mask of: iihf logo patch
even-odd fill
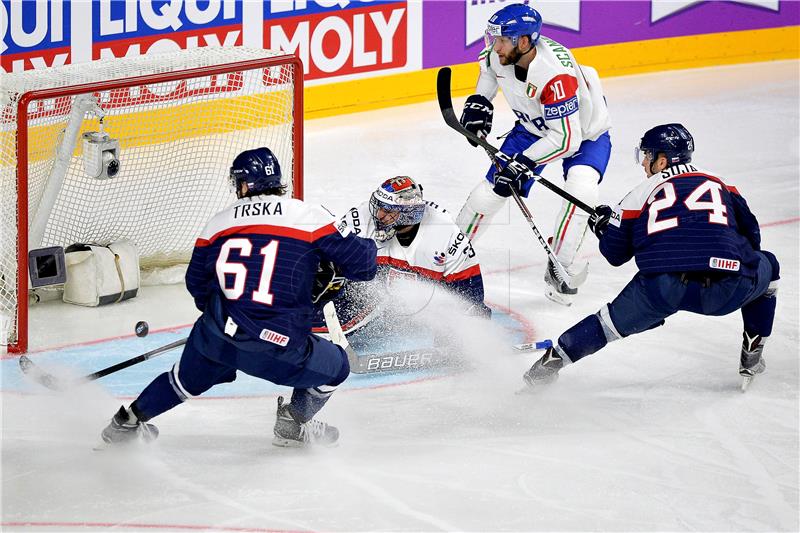
[[[534,98],[535,95],[538,89],[537,86],[536,86],[529,82],[526,89],[526,93],[529,98]]]
[[[445,253],[443,252],[434,252],[434,256],[433,260],[435,265],[440,266],[444,266],[445,262]]]

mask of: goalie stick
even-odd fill
[[[495,158],[506,163],[511,162],[511,157],[495,148],[483,138],[463,128],[453,110],[450,87],[451,83],[451,68],[443,67],[438,71],[437,84],[437,93],[440,109],[445,122],[450,127],[480,146]],[[525,173],[527,177],[539,183],[591,215],[594,214],[594,209],[568,192],[539,175],[535,174],[529,168]]]
[[[331,341],[344,349],[347,354],[351,372],[357,374],[364,374],[426,368],[440,365],[450,359],[449,351],[439,348],[434,348],[418,350],[411,350],[385,354],[374,354],[358,355],[350,345],[344,333],[337,315],[333,302],[328,302],[323,307],[323,313]]]
[[[450,89],[451,71],[447,66],[439,70],[437,81],[437,92],[440,108],[446,124],[471,140],[478,143],[486,152],[499,172],[502,168],[499,159],[507,163],[511,160],[508,156],[491,145],[482,138],[470,132],[462,127],[453,110]],[[565,283],[571,289],[578,287],[584,282],[588,274],[588,268],[583,268],[578,274],[570,275],[558,259],[550,246],[539,231],[534,221],[531,213],[516,191],[511,187],[511,194],[529,225],[538,241],[544,249],[550,261],[554,267],[554,271],[557,281]],[[544,185],[582,209],[593,215],[594,210],[567,192],[528,169],[525,174],[535,181],[540,181]]]
[[[66,379],[46,371],[34,363],[31,359],[24,355],[20,356],[19,361],[20,368],[24,374],[45,387],[57,391],[63,391],[75,386],[95,380],[163,354],[185,344],[189,338],[184,338],[145,353],[76,379]]]

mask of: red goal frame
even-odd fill
[[[292,65],[294,69],[293,84],[294,115],[293,134],[294,138],[293,183],[293,197],[303,200],[303,65],[298,57],[289,54],[280,56],[234,62],[218,65],[194,68],[173,72],[139,76],[123,79],[31,91],[24,93],[17,104],[17,250],[18,258],[17,281],[17,338],[15,343],[8,343],[8,352],[20,354],[28,350],[28,300],[29,296],[28,281],[28,215],[28,106],[31,101],[118,89],[133,86],[192,79],[238,71],[260,69],[283,65]]]

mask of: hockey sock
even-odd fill
[[[163,373],[157,377],[146,387],[135,401],[131,405],[129,411],[133,413],[141,422],[145,422],[171,409],[186,400],[187,396],[177,390],[172,383],[172,371]]]
[[[312,419],[317,412],[319,412],[336,389],[336,387],[324,385],[316,387],[303,389],[294,388],[289,409],[295,421],[302,424]]]
[[[766,292],[754,300],[742,307],[741,311],[743,319],[745,332],[752,336],[758,335],[762,337],[768,337],[771,333],[774,320],[776,305],[776,295],[777,289],[775,286],[776,282],[771,282]]]
[[[561,335],[558,340],[558,344],[561,349],[569,358],[572,362],[576,362],[582,358],[598,351],[604,347],[608,342],[604,329],[598,314],[594,314],[585,318],[570,328]]]
[[[745,333],[752,337],[756,336],[767,337],[771,334],[774,320],[776,305],[776,297],[778,282],[780,278],[780,266],[775,256],[770,252],[761,250],[761,254],[766,257],[772,268],[769,285],[764,293],[752,301],[744,305],[741,310],[744,324]]]

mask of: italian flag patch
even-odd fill
[[[529,82],[526,89],[526,93],[529,98],[534,98],[537,88],[536,86]]]

